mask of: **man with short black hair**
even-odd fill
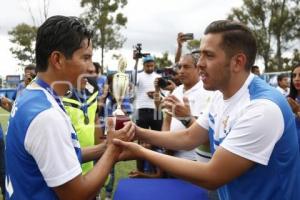
[[[17,89],[17,95],[24,89],[25,89],[26,86],[35,78],[36,74],[36,72],[35,65],[31,64],[27,65],[24,69],[24,78],[22,82],[18,84]]]
[[[260,70],[258,66],[254,65],[251,67],[251,72],[256,75],[259,76],[260,76]]]
[[[135,118],[136,116],[136,124],[141,127],[147,129],[151,128],[151,130],[161,130],[162,122],[162,114],[160,110],[156,108],[154,101],[153,96],[155,90],[154,83],[155,79],[161,77],[160,75],[155,72],[155,65],[154,56],[148,55],[143,58],[143,71],[137,74],[137,83],[135,95],[136,99],[135,98],[136,113]],[[137,170],[144,172],[144,161],[137,161]]]
[[[78,140],[77,135],[60,99],[72,87],[79,88],[80,78],[86,73],[88,68],[92,63],[92,33],[77,17],[54,16],[49,18],[38,28],[36,42],[36,61],[37,77],[20,95],[14,104],[10,117],[6,140],[6,179],[7,199],[37,200],[44,199],[90,199],[95,197],[99,189],[104,183],[111,168],[117,160],[119,155],[119,149],[109,142],[114,137],[125,139],[131,139],[135,127],[129,123],[118,132],[113,131],[112,121],[109,121],[110,129],[107,147],[104,153],[99,145],[81,149]],[[79,163],[97,159],[102,156],[95,166],[89,173],[83,175]]]
[[[288,96],[290,91],[289,84],[289,79],[288,74],[281,74],[277,76],[277,82],[278,86],[276,87],[280,92],[282,94],[286,97]]]
[[[31,64],[30,64],[26,66],[24,70],[24,79],[19,83],[17,87],[16,92],[12,99],[10,99],[6,97],[0,97],[0,107],[1,107],[7,111],[10,112],[12,108],[14,101],[17,97],[25,88],[35,77],[36,75],[35,66]]]
[[[136,99],[136,105],[137,113],[138,113],[136,121],[139,126],[146,128],[150,128],[153,130],[160,130],[161,128],[162,122],[162,118],[161,113],[157,110],[156,109],[153,98],[152,94],[155,90],[154,83],[155,79],[161,76],[154,71],[155,69],[155,62],[153,56],[149,55],[143,58],[143,62],[144,70],[138,74],[137,78]]]

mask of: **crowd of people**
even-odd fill
[[[241,23],[228,20],[213,21],[205,30],[199,50],[182,55],[182,47],[186,41],[182,33],[178,33],[174,72],[168,80],[155,70],[156,64],[153,56],[147,54],[143,58],[143,71],[138,74],[134,91],[134,98],[128,94],[122,99],[121,107],[126,116],[131,116],[131,121],[125,123],[123,128],[116,130],[114,113],[117,101],[113,91],[113,74],[104,76],[102,66],[92,60],[93,50],[92,40],[93,32],[81,21],[77,17],[54,16],[49,18],[38,28],[35,51],[36,57],[35,67],[29,66],[25,68],[25,78],[18,88],[17,97],[13,101],[2,96],[0,106],[10,112],[6,139],[0,128],[1,172],[1,188],[5,199],[99,199],[101,187],[105,187],[106,199],[111,199],[115,174],[114,164],[122,160],[136,160],[137,166],[128,176],[134,178],[176,178],[183,179],[207,189],[210,200],[245,199],[300,199],[299,187],[300,183],[300,63],[293,68],[290,79],[284,74],[278,76],[278,87],[274,88],[260,78],[259,67],[254,65],[257,48],[255,38],[250,29]]]

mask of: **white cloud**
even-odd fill
[[[123,11],[128,18],[127,29],[122,30],[122,34],[128,39],[122,49],[111,52],[106,56],[107,65],[115,69],[117,65],[117,61],[111,60],[111,56],[113,52],[117,53],[121,53],[127,57],[129,69],[135,64],[132,58],[132,46],[138,43],[143,43],[143,52],[148,52],[157,56],[161,53],[167,51],[171,54],[174,54],[176,46],[176,36],[178,32],[193,32],[196,38],[200,38],[206,26],[214,20],[227,18],[226,17],[232,7],[236,7],[242,5],[242,0],[233,0],[229,1],[217,0],[204,1],[204,0],[148,0],[128,0],[128,4]],[[5,2],[0,8],[0,55],[5,59],[0,59],[0,75],[4,75],[13,73],[17,73],[15,69],[17,61],[13,58],[9,51],[10,43],[6,32],[18,24],[22,22],[33,23],[29,13],[26,1],[28,1],[36,18],[40,23],[42,18],[39,12],[42,0],[10,0]],[[80,0],[50,0],[49,16],[60,14],[69,16],[72,15],[79,16],[83,10],[80,6]],[[94,60],[100,61],[100,51],[94,51]]]

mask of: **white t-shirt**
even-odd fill
[[[175,89],[172,94],[177,98],[183,102],[183,97],[188,97],[191,110],[192,117],[193,116],[198,117],[203,114],[204,111],[207,110],[211,101],[212,96],[215,92],[208,91],[203,88],[203,83],[200,79],[200,81],[187,91],[184,91],[184,87],[185,86],[181,85],[176,88]],[[186,151],[182,150],[178,151],[175,152],[174,156],[191,160],[195,160],[208,161],[208,157],[210,157],[210,153],[201,151],[201,152],[198,153],[207,157],[202,156],[201,157],[197,156],[196,150],[199,151],[198,149],[192,149],[194,150]],[[170,128],[171,131],[176,130],[182,130],[187,128],[175,117],[172,117]]]
[[[147,92],[151,91],[155,91],[154,82],[156,78],[161,77],[160,75],[155,72],[148,74],[143,71],[137,75],[137,79],[136,96],[136,109],[144,108],[148,108],[155,109],[155,107],[154,100],[150,98],[147,94]]]
[[[250,92],[249,85],[254,77],[251,73],[244,84],[234,96],[226,100],[223,100],[223,94],[218,91],[216,95],[213,99],[208,114],[203,115],[198,118],[197,123],[206,129],[211,131],[210,136],[213,135],[213,149],[217,149],[220,146],[233,153],[250,160],[263,165],[267,165],[275,144],[282,135],[284,127],[283,115],[278,105],[267,99],[253,99]]]

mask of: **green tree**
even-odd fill
[[[292,57],[290,66],[293,67],[296,65],[300,64],[300,53],[298,49],[294,49],[293,54],[293,59]]]
[[[199,50],[201,40],[199,40],[193,39],[195,40],[191,40],[187,42],[187,49],[192,52],[192,51],[197,50]]]
[[[24,23],[20,24],[15,27],[10,31],[8,33],[10,37],[10,41],[13,43],[13,47],[10,48],[11,53],[13,54],[16,59],[18,59],[19,63],[18,64],[22,66],[33,63],[35,63],[35,41],[37,29],[37,27],[28,25],[28,24]]]
[[[34,25],[30,25],[23,23],[19,24],[10,31],[8,33],[10,37],[10,42],[12,42],[14,46],[10,48],[10,50],[13,55],[19,62],[18,64],[24,67],[25,65],[35,63],[35,42],[37,30],[37,28],[41,23],[47,19],[50,2],[50,0],[39,0],[39,9],[38,9],[40,16],[36,17],[32,11],[31,3],[27,0],[26,1],[27,8],[30,16]],[[36,23],[38,22],[39,24]]]
[[[265,71],[284,70],[285,68],[286,58],[282,57],[283,52],[288,50],[291,43],[295,41],[299,34],[300,20],[300,13],[299,0],[243,0],[244,4],[239,8],[233,8],[231,13],[227,18],[240,21],[248,25],[253,31],[256,37],[258,46],[258,55],[262,56],[265,66]]]
[[[171,60],[169,60],[168,56],[169,56],[168,52],[164,52],[162,56],[163,57],[154,57],[155,62],[158,69],[162,69],[166,67],[170,67],[173,64]]]
[[[121,28],[126,26],[127,18],[119,11],[127,5],[127,0],[81,0],[81,6],[87,9],[81,16],[86,23],[92,27],[95,33],[95,37],[93,39],[93,45],[96,49],[99,48],[101,49],[101,65],[104,66],[104,52],[109,50],[121,48],[126,39],[120,34]]]

